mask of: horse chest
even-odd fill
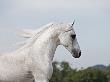
[[[31,64],[31,68],[33,73],[37,75],[38,77],[43,75],[45,77],[49,79],[51,78],[53,72],[53,68],[51,63],[50,62],[42,61],[36,61],[36,64],[35,61],[33,62],[34,64]]]

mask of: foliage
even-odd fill
[[[107,68],[106,73],[107,79],[108,77],[108,82],[110,82],[110,64]]]
[[[51,82],[110,82],[110,66],[108,66],[107,70],[103,71],[99,69],[94,69],[91,67],[90,67],[86,69],[81,70],[73,69],[71,68],[67,62],[63,62],[59,63],[60,62],[54,62],[53,65],[53,75],[50,81]]]

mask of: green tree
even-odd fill
[[[53,65],[53,75],[50,81],[51,82],[108,82],[107,79],[107,77],[110,78],[110,70],[109,70],[105,73],[105,72],[99,69],[89,68],[83,70],[79,70],[77,71],[76,69],[72,69],[67,62],[63,62],[59,63],[58,62],[54,62]],[[109,69],[109,66],[108,68]]]
[[[60,70],[57,66],[58,66],[58,62],[53,62],[53,74],[51,79],[50,82],[61,82],[61,78],[62,76]]]
[[[110,82],[110,64],[107,68],[106,73],[106,77],[107,75],[108,82]]]
[[[86,70],[81,70],[76,73],[75,74],[73,77],[74,82],[107,82],[107,79],[103,72],[97,69],[84,69]]]

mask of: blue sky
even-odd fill
[[[22,28],[35,29],[50,22],[71,22],[75,19],[76,22],[75,23],[74,28],[76,32],[78,40],[79,43],[82,50],[82,54],[81,58],[77,59],[74,59],[68,51],[62,47],[58,47],[57,52],[56,50],[55,60],[59,60],[60,61],[62,60],[69,61],[72,66],[75,67],[79,68],[82,67],[86,67],[91,66],[97,64],[102,64],[106,65],[110,64],[110,36],[109,38],[110,32],[110,0],[0,0],[0,51],[1,53],[6,52],[13,51],[11,50],[17,49],[13,45],[22,40],[19,36],[18,38],[16,35],[16,28]]]

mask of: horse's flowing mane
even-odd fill
[[[19,44],[21,48],[24,47],[30,46],[33,42],[34,44],[34,40],[35,42],[37,38],[41,35],[54,24],[52,23],[48,23],[50,24],[45,25],[42,27],[36,30],[33,30],[35,31],[24,29],[26,30],[21,30],[19,33],[19,35],[25,38],[29,38],[27,40],[19,43],[18,46]]]
[[[65,23],[49,23],[45,25],[36,30],[30,30],[26,29],[20,32],[19,31],[19,35],[25,38],[29,38],[25,41],[24,42],[20,42],[18,45],[22,48],[19,49],[22,49],[26,47],[28,47],[34,43],[37,39],[38,37],[42,35],[45,31],[52,27],[54,28],[55,27],[60,27],[58,28],[62,27],[60,28],[65,27],[67,24]],[[62,28],[64,29],[62,30],[67,30],[68,31],[72,29],[70,28],[66,28],[68,29],[64,28],[66,29]]]

